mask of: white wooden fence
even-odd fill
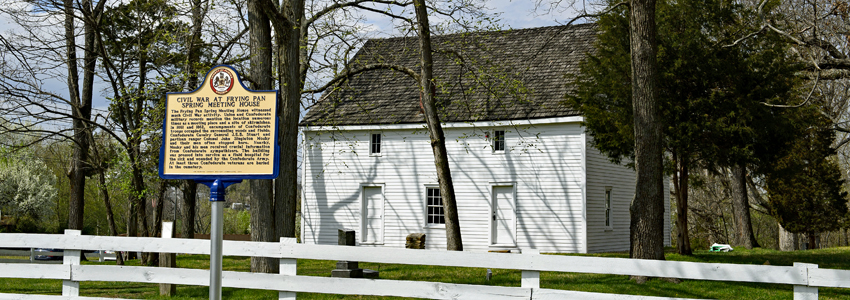
[[[64,263],[60,261],[48,260],[38,260],[36,256],[49,256],[60,257],[64,256],[64,252],[40,252],[36,251],[36,248],[31,248],[27,250],[0,249],[0,256],[7,257],[24,257],[24,259],[12,259],[6,258],[0,259],[0,263],[26,263],[27,261],[31,262],[46,263]],[[102,251],[97,251],[97,253],[86,253],[86,258],[91,260],[93,259],[102,262],[109,260],[116,260],[116,254],[112,253],[105,253]]]
[[[817,265],[800,263],[788,266],[726,264],[529,254],[483,253],[295,244],[293,239],[284,239],[279,243],[224,241],[223,256],[280,257],[280,274],[267,274],[223,271],[222,285],[226,287],[271,290],[279,290],[279,299],[295,299],[296,292],[361,295],[393,296],[436,299],[645,299],[680,299],[670,298],[593,293],[540,288],[539,272],[546,271],[626,275],[704,280],[787,284],[794,285],[794,300],[818,299],[818,287],[850,288],[850,270],[819,269]],[[79,265],[80,250],[106,250],[175,253],[210,254],[209,240],[84,236],[75,230],[67,230],[64,235],[32,234],[0,234],[0,246],[14,248],[64,248],[64,264],[14,264],[0,263],[0,278],[34,278],[63,280],[63,296],[0,294],[0,299],[98,299],[79,296],[79,281],[94,281],[162,283],[205,286],[209,284],[209,271],[196,269],[118,266],[108,265]],[[339,260],[404,264],[507,269],[522,270],[521,287],[508,287],[397,280],[335,278],[296,275],[296,259]]]

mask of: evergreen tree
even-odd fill
[[[658,82],[664,146],[667,153],[667,170],[672,172],[677,203],[678,251],[683,254],[691,254],[687,231],[687,191],[690,169],[741,166],[759,163],[761,156],[768,155],[770,148],[760,144],[786,137],[791,131],[786,127],[792,125],[784,120],[791,111],[772,108],[761,103],[782,103],[791,99],[797,83],[785,43],[768,32],[758,39],[749,39],[735,47],[722,47],[734,42],[728,39],[745,24],[751,13],[733,1],[725,0],[658,1],[658,61],[660,78]],[[581,75],[572,79],[576,85],[574,93],[566,97],[566,104],[580,111],[585,117],[584,123],[594,146],[615,162],[633,161],[634,155],[634,136],[630,70],[629,25],[627,10],[623,7],[597,19],[599,34],[595,49],[581,65]]]
[[[835,158],[836,151],[830,146],[836,138],[832,122],[822,115],[813,113],[811,124],[798,139],[783,146],[788,150],[786,155],[777,160],[767,178],[767,184],[769,195],[768,208],[771,214],[777,218],[782,227],[793,233],[806,233],[809,239],[809,248],[816,249],[816,233],[836,230],[848,221],[847,192],[842,189],[844,181]]]

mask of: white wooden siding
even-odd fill
[[[611,163],[605,155],[590,145],[590,137],[588,137],[587,154],[587,235],[588,247],[587,251],[591,253],[602,252],[625,251],[629,250],[630,219],[629,206],[634,196],[636,175],[634,171],[628,167]],[[664,217],[664,246],[670,246],[670,223],[669,180],[665,180],[664,189],[665,212]],[[605,225],[605,206],[604,199],[606,187],[611,187],[612,197],[611,221],[613,222],[613,228],[607,229]]]
[[[489,250],[491,182],[515,182],[517,210],[516,223],[517,247],[521,249],[537,249],[543,252],[586,252],[583,213],[584,160],[582,154],[585,144],[583,130],[577,122],[570,123],[496,127],[505,131],[507,149],[504,154],[492,154],[490,141],[484,137],[486,131],[492,134],[494,128],[482,127],[470,128],[448,127],[445,131],[450,162],[458,205],[464,248],[471,250]],[[306,243],[337,244],[337,228],[357,229],[359,241],[361,185],[383,182],[385,199],[384,246],[403,247],[406,234],[418,232],[427,233],[427,249],[445,249],[445,228],[441,226],[425,227],[425,186],[437,183],[433,157],[427,132],[421,129],[393,129],[389,126],[380,129],[383,134],[381,157],[368,155],[370,130],[315,131],[305,130],[304,193],[302,204],[302,240]]]

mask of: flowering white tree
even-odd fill
[[[21,156],[12,156],[0,163],[0,209],[3,213],[18,217],[27,216],[37,217],[49,214],[52,210],[51,204],[58,193],[55,186],[56,179],[44,162],[25,158]]]

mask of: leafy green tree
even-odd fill
[[[111,120],[122,133],[110,133],[124,149],[130,163],[133,198],[128,226],[128,234],[132,236],[151,236],[156,234],[156,223],[153,230],[149,227],[146,206],[147,197],[153,195],[152,188],[146,186],[146,178],[159,179],[152,175],[156,159],[155,149],[143,146],[147,143],[158,144],[155,140],[147,140],[160,135],[154,133],[159,130],[163,114],[162,109],[161,97],[169,88],[170,78],[166,74],[173,74],[184,61],[181,48],[174,38],[177,32],[185,30],[188,25],[178,20],[177,10],[172,4],[161,0],[135,0],[107,9],[104,14],[105,23],[111,25],[100,29],[97,36],[105,72],[111,84]]]
[[[741,27],[751,13],[733,1],[725,0],[692,1],[658,1],[658,47],[657,58],[659,69],[658,93],[667,170],[672,172],[677,205],[678,252],[690,255],[687,219],[687,190],[690,170],[694,168],[720,168],[755,163],[760,150],[769,149],[759,144],[782,136],[784,114],[794,112],[784,112],[761,103],[782,103],[792,97],[796,85],[786,46],[776,37],[766,33],[764,38],[748,40],[736,47],[721,47],[734,42],[728,38]],[[615,162],[634,161],[635,149],[630,60],[629,23],[626,8],[617,8],[597,19],[600,32],[595,49],[581,65],[581,75],[574,79],[576,91],[566,97],[566,103],[585,115],[585,126],[593,138],[592,144]]]
[[[834,124],[821,114],[813,114],[814,124],[805,130],[804,134],[792,142],[782,146],[791,150],[778,160],[767,177],[767,186],[770,197],[767,205],[770,212],[785,229],[793,233],[807,233],[811,250],[816,248],[816,233],[837,230],[848,221],[847,193],[842,187],[844,183],[839,166],[835,158],[836,150],[831,147],[835,137]]]

